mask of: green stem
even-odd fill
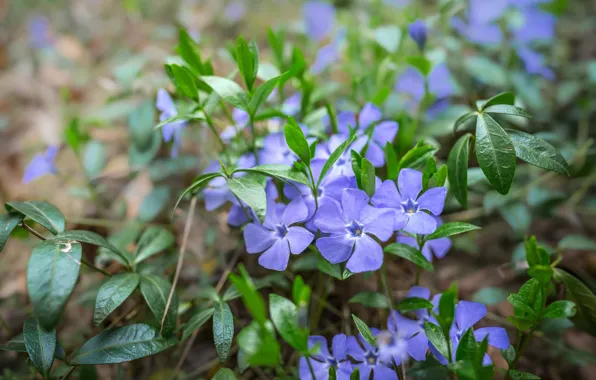
[[[311,184],[311,188],[315,202],[315,214],[318,209],[318,191],[317,186],[316,186],[314,177],[310,164],[307,167],[308,169],[312,185]]]
[[[205,119],[214,136],[221,146],[223,152],[226,158],[227,163],[228,165],[232,165],[231,159],[228,150],[225,144],[218,133],[214,125],[212,118],[205,112],[203,112],[205,116]]]
[[[419,286],[420,282],[421,271],[421,267],[417,266],[416,265],[415,282],[415,286]]]
[[[317,380],[309,357],[306,358],[309,369],[312,379],[313,380]]]
[[[249,115],[249,125],[251,132],[252,139],[251,148],[253,152],[255,159],[256,164],[259,165],[259,161],[257,148],[256,143],[256,138],[257,138],[255,129],[254,120],[254,115]]]

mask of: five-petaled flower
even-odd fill
[[[438,259],[442,259],[447,253],[450,249],[452,245],[451,240],[447,237],[440,238],[431,240],[427,240],[422,247],[421,251],[422,253],[428,261],[432,262],[434,256]],[[418,244],[415,238],[411,236],[401,234],[397,236],[396,241],[400,243],[408,245],[418,249]],[[438,217],[434,217],[439,227],[442,223],[442,220]]]
[[[429,211],[432,215],[438,215],[442,212],[444,205],[447,191],[445,187],[437,187],[429,189],[421,195],[422,187],[422,173],[415,170],[406,168],[401,170],[398,177],[397,185],[399,188],[399,193],[394,181],[388,180],[384,181],[377,190],[372,198],[372,202],[375,206],[380,207],[390,208],[394,210],[395,223],[395,230],[400,229],[403,225],[403,229],[407,232],[415,234],[429,234],[435,231],[437,226],[437,222],[434,217],[425,211]]]
[[[314,41],[319,42],[326,38],[333,31],[335,20],[335,9],[332,4],[322,1],[307,1],[303,7],[303,13],[305,25],[305,30],[308,36]]]
[[[255,222],[247,225],[244,230],[244,236],[247,252],[251,254],[263,252],[258,261],[264,268],[280,271],[285,270],[288,264],[290,253],[299,254],[305,250],[314,239],[314,235],[305,228],[293,225],[306,220],[308,213],[306,206],[301,198],[296,198],[287,205],[268,202],[266,216],[263,224]]]
[[[371,372],[373,372],[373,380],[397,380],[397,376],[394,370],[388,366],[392,364],[380,358],[379,349],[371,345],[363,338],[361,334],[358,334],[358,339],[352,336],[348,337],[347,350],[348,355],[352,357],[355,361],[359,362],[356,366],[359,370],[361,380],[369,379]],[[373,337],[377,337],[381,332],[375,328],[370,328]]]
[[[59,150],[59,146],[49,146],[44,153],[37,153],[27,166],[24,173],[23,179],[23,183],[27,184],[35,179],[48,174],[54,174],[54,175],[58,173],[57,169],[55,165],[55,159],[57,154]]]
[[[317,239],[316,245],[323,257],[333,264],[347,261],[346,268],[354,273],[378,270],[383,262],[383,251],[380,245],[372,236],[376,237],[381,241],[386,241],[393,235],[393,215],[392,210],[372,207],[369,203],[369,197],[364,191],[356,189],[344,189],[342,196],[341,203],[328,203],[320,207],[315,219],[315,224],[322,232],[330,235]]]
[[[300,358],[299,371],[300,380],[323,380],[328,379],[329,371],[329,367],[334,367],[336,371],[337,380],[349,380],[353,370],[352,365],[346,356],[347,350],[347,338],[345,334],[336,334],[332,340],[332,351],[330,352],[328,348],[328,341],[322,336],[309,336],[308,343],[309,350],[313,348],[317,345],[319,346],[319,351],[308,359],[305,357]],[[312,369],[312,375],[308,364],[308,360]]]
[[[182,140],[182,132],[187,124],[187,120],[177,120],[163,125],[162,130],[164,141],[169,142],[173,140],[173,144],[171,154],[174,157],[178,155],[179,150]],[[156,106],[160,112],[160,121],[164,121],[178,115],[176,107],[169,93],[164,89],[160,89],[158,92],[156,102]]]

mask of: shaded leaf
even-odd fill
[[[376,308],[389,308],[389,303],[386,296],[377,292],[360,292],[355,295],[349,299],[348,303],[356,303],[361,304],[367,307]]]
[[[515,130],[508,130],[507,132],[511,138],[515,151],[517,157],[532,165],[548,170],[563,174],[569,175],[568,163],[557,150],[557,149],[544,140],[527,133]]]
[[[23,331],[23,337],[26,349],[32,362],[44,378],[49,378],[50,372],[54,359],[57,341],[55,327],[48,330],[44,329],[40,322],[34,318],[30,318],[25,321]]]
[[[161,323],[164,313],[171,288],[172,285],[166,280],[161,277],[154,275],[143,275],[140,280],[140,288],[143,296],[152,313],[158,322]],[[167,337],[173,333],[176,327],[176,319],[178,307],[178,299],[175,292],[169,306],[167,314],[163,324],[163,335]]]
[[[526,118],[531,118],[531,115],[524,109],[513,105],[501,104],[493,105],[486,108],[484,110],[485,113],[500,114],[514,116],[518,116]]]
[[[462,207],[467,208],[468,182],[469,143],[472,135],[468,134],[465,134],[458,140],[449,153],[447,165],[450,188],[451,191]]]
[[[561,269],[555,269],[554,279],[564,284],[566,297],[569,300],[574,302],[576,306],[576,316],[572,319],[577,326],[592,334],[596,334],[596,295],[580,280],[576,277]]]
[[[65,230],[65,222],[64,215],[53,205],[47,202],[39,201],[25,201],[23,202],[7,202],[5,206],[8,212],[12,211],[20,213],[43,226],[55,235]]]
[[[480,229],[480,227],[468,223],[462,222],[449,222],[441,225],[431,234],[426,237],[426,240],[432,240],[441,238],[455,235],[467,232]]]
[[[479,110],[480,112],[491,106],[498,105],[514,105],[515,101],[515,97],[514,93],[510,92],[504,92],[496,95],[492,97],[483,103]]]
[[[21,221],[23,219],[23,215],[19,213],[12,212],[0,215],[0,253],[3,249],[5,244],[9,237],[12,232]]]
[[[238,178],[230,178],[227,180],[227,184],[231,191],[250,207],[255,213],[259,219],[263,218],[266,212],[267,203],[265,190],[262,185],[253,179],[246,177],[240,177]]]
[[[171,247],[175,241],[173,234],[168,230],[164,228],[155,226],[149,226],[141,236],[135,252],[134,265],[154,255]]]
[[[404,313],[416,310],[425,309],[431,309],[435,306],[428,300],[423,298],[417,297],[408,297],[400,302],[397,308],[399,311]]]
[[[224,302],[217,302],[214,304],[213,323],[213,336],[216,349],[219,358],[221,362],[226,362],[232,343],[234,332],[233,316],[228,304]]]
[[[186,340],[189,337],[212,317],[214,313],[214,308],[210,308],[208,309],[202,310],[194,314],[186,324],[183,329],[182,336],[182,341]]]
[[[139,284],[139,275],[135,273],[122,273],[111,277],[105,282],[101,286],[98,291],[95,303],[94,320],[95,325],[98,326],[104,321],[106,317],[122,304],[133,292]]]
[[[399,243],[392,243],[384,248],[384,252],[390,253],[403,258],[426,270],[431,272],[435,270],[431,262],[428,261],[420,251],[411,246]]]

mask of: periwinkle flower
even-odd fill
[[[228,142],[235,137],[237,133],[243,130],[249,122],[249,114],[245,111],[235,107],[232,111],[232,117],[234,121],[235,125],[228,126],[225,130],[220,133],[220,136],[224,142]]]
[[[337,176],[341,175],[349,177],[353,177],[354,173],[351,161],[351,150],[359,152],[363,149],[366,143],[366,139],[358,139],[349,146],[341,156],[340,156],[331,169],[328,175],[333,176]],[[337,134],[331,136],[327,142],[318,143],[315,149],[315,158],[327,160],[336,149],[348,139],[348,136]]]
[[[302,97],[301,93],[297,92],[292,95],[286,99],[282,105],[282,112],[287,115],[291,116],[295,116],[300,111],[301,107],[301,103]]]
[[[523,21],[520,26],[513,28],[513,38],[515,43],[520,44],[528,44],[537,41],[551,41],[554,37],[557,18],[555,16],[542,10],[537,7],[526,7],[520,10],[523,18]]]
[[[460,301],[456,304],[455,311],[455,317],[454,322],[450,330],[450,337],[452,344],[452,350],[453,360],[455,360],[455,354],[460,341],[463,336],[468,329],[472,327],[486,316],[486,306],[480,303],[467,301]],[[474,338],[479,342],[488,337],[488,345],[504,350],[508,348],[510,343],[506,330],[500,327],[485,327],[474,330]],[[447,361],[445,357],[438,352],[432,345],[430,347],[435,356],[440,363],[446,365]],[[487,366],[491,361],[487,354],[482,362]]]
[[[432,262],[434,256],[438,259],[442,259],[447,253],[450,249],[452,245],[451,241],[448,237],[444,237],[439,239],[427,240],[423,246],[421,251],[422,253],[428,261]],[[396,241],[400,243],[408,245],[418,249],[418,244],[415,238],[411,236],[403,235],[398,235]],[[435,220],[437,221],[437,226],[440,226],[442,223],[441,219],[435,216]]]
[[[341,43],[345,34],[345,29],[342,29],[329,44],[322,47],[318,51],[314,62],[311,68],[311,74],[317,75],[324,71],[327,67],[339,60],[340,48]]]
[[[308,229],[294,225],[307,219],[308,211],[301,198],[296,198],[286,205],[269,202],[264,222],[263,224],[255,223],[248,224],[244,230],[244,237],[248,254],[262,253],[258,261],[260,265],[268,269],[282,271],[287,268],[290,254],[300,254],[307,248],[314,239],[314,235]]]
[[[428,30],[425,24],[422,20],[418,19],[412,23],[408,27],[408,31],[410,36],[416,43],[420,51],[424,51],[424,50],[428,36]]]
[[[303,14],[305,25],[305,31],[310,38],[318,43],[330,35],[334,27],[335,21],[335,9],[331,3],[320,1],[307,1],[303,7]]]
[[[289,147],[286,142],[284,133],[279,132],[270,134],[263,139],[263,147],[259,153],[259,164],[284,164],[290,166],[297,160],[297,156],[292,151]]]
[[[369,197],[364,191],[356,189],[344,189],[340,204],[330,202],[319,208],[314,223],[322,232],[330,235],[317,239],[316,245],[323,257],[333,264],[347,261],[346,268],[352,272],[357,273],[376,270],[380,268],[383,262],[383,249],[372,236],[376,236],[380,241],[387,241],[393,233],[393,214],[391,210],[375,208],[369,205]]]
[[[408,342],[406,339],[405,332],[401,330],[386,330],[381,332],[377,337],[377,342],[379,358],[382,362],[390,363],[395,362],[396,366],[408,361]]]
[[[544,63],[545,59],[544,55],[522,46],[517,49],[518,54],[520,58],[523,63],[526,70],[529,74],[535,74],[540,75],[549,80],[555,80],[555,73]]]
[[[33,48],[40,49],[51,46],[53,41],[52,42],[52,38],[49,20],[46,17],[38,15],[33,17],[28,20],[29,43]]]
[[[336,371],[337,380],[349,380],[353,370],[351,363],[346,356],[347,350],[347,338],[345,334],[336,334],[332,340],[332,349],[330,353],[327,340],[322,336],[310,336],[308,339],[308,346],[310,351],[315,345],[319,345],[319,352],[315,354],[310,358],[310,362],[314,375],[317,380],[324,380],[328,379],[329,371],[329,367],[334,367]],[[308,365],[307,358],[301,357],[299,367],[299,374],[300,380],[314,380],[311,373]]]
[[[243,18],[246,13],[246,4],[242,1],[230,1],[224,9],[224,16],[228,22],[235,23],[239,21]]]
[[[451,18],[451,26],[461,35],[471,42],[483,45],[495,45],[502,41],[503,36],[500,26],[494,22],[502,16],[509,5],[509,0],[496,0],[487,2],[486,0],[470,0],[469,7],[467,10],[467,22],[458,17]]]
[[[58,173],[55,163],[55,159],[60,148],[57,146],[52,145],[47,148],[45,152],[36,154],[24,170],[23,183],[26,184],[38,178],[48,174],[53,175]]]
[[[435,231],[437,227],[437,222],[432,215],[440,215],[443,210],[447,191],[445,187],[437,187],[429,189],[421,195],[422,187],[422,173],[413,169],[406,168],[401,170],[398,177],[397,186],[392,180],[385,180],[375,193],[371,200],[373,204],[378,207],[390,208],[394,210],[395,225],[397,229],[405,223],[403,229],[407,232],[415,234],[429,234]]]
[[[434,67],[428,76],[428,87],[429,93],[433,95],[438,99],[443,99],[453,94],[454,90],[450,71],[445,63],[441,63]],[[421,101],[425,94],[425,80],[423,75],[417,70],[410,66],[399,78],[395,86],[395,91],[408,94],[417,103]]]
[[[390,367],[392,364],[381,359],[380,356],[379,349],[367,343],[359,333],[358,338],[354,337],[348,337],[347,346],[347,354],[359,363],[355,365],[359,370],[361,380],[365,380],[370,378],[371,372],[373,373],[373,380],[398,380],[397,376],[394,370]],[[381,332],[375,328],[371,328],[371,332],[374,337],[377,337]]]
[[[187,120],[179,120],[165,124],[162,128],[162,132],[164,141],[169,142],[173,140],[173,144],[171,154],[175,158],[178,154],[183,130],[187,124]],[[158,90],[156,102],[156,106],[160,112],[160,122],[176,116],[178,113],[174,102],[168,92],[163,88]]]

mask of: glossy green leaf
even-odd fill
[[[515,101],[515,97],[514,93],[510,92],[504,92],[494,96],[483,103],[479,110],[480,113],[487,108],[496,105],[514,105]]]
[[[39,321],[34,318],[30,318],[25,321],[23,331],[23,337],[26,349],[33,364],[45,379],[50,377],[50,372],[54,359],[57,342],[55,327],[46,330]]]
[[[569,175],[569,168],[567,162],[557,150],[557,149],[544,140],[524,132],[508,129],[507,132],[511,138],[515,151],[516,156],[522,160],[532,165],[548,170],[563,174]]]
[[[426,240],[432,240],[455,235],[475,230],[479,230],[480,227],[467,223],[463,222],[449,222],[441,225],[431,234],[426,237]]]
[[[404,313],[416,310],[425,309],[431,309],[435,306],[428,300],[423,298],[417,297],[408,297],[403,300],[399,303],[397,308],[399,311]]]
[[[249,172],[256,173],[279,179],[285,182],[292,181],[309,186],[310,184],[307,177],[301,172],[292,167],[286,165],[280,164],[264,164],[252,168],[240,169],[235,170],[234,172]]]
[[[64,215],[53,205],[47,202],[39,201],[25,201],[23,202],[7,202],[5,205],[7,211],[20,213],[32,220],[38,223],[55,235],[65,230],[65,222]]]
[[[234,329],[233,316],[228,304],[224,302],[217,302],[214,304],[213,323],[213,336],[216,349],[219,358],[221,362],[225,362],[227,360],[231,346],[234,334]]]
[[[360,292],[355,295],[349,299],[348,303],[354,303],[361,304],[367,307],[374,308],[389,308],[389,302],[386,296],[377,292]]]
[[[213,308],[207,308],[209,309],[202,310],[194,314],[185,325],[183,329],[182,336],[182,341],[186,340],[190,336],[210,319],[214,315],[215,309]]]
[[[254,366],[261,366],[276,367],[280,359],[280,346],[275,334],[274,326],[269,320],[261,324],[255,321],[253,321],[238,334],[237,341],[240,350],[243,354],[248,364]]]
[[[337,161],[344,153],[353,142],[357,139],[357,135],[354,134],[336,148],[330,155],[323,166],[317,184],[317,188],[325,176]]]
[[[135,252],[134,265],[150,257],[171,247],[175,241],[174,235],[168,230],[162,227],[149,226],[141,236]]]
[[[255,180],[245,176],[246,177],[230,178],[226,181],[229,188],[237,197],[248,205],[255,213],[259,219],[263,218],[266,212],[267,200],[265,191],[263,186]]]
[[[56,326],[65,305],[77,281],[81,264],[82,248],[80,244],[62,239],[40,241],[33,251],[29,260],[27,271],[27,287],[29,296],[33,305],[33,312],[43,326],[48,330]]]
[[[167,302],[172,285],[166,280],[161,277],[154,275],[143,275],[140,280],[140,288],[143,296],[152,313],[158,322],[161,323],[167,303]],[[170,336],[174,331],[176,327],[176,323],[178,306],[178,298],[174,292],[163,326],[162,334],[166,337]]]
[[[353,371],[351,375],[350,376],[350,380],[360,380],[360,372],[358,367],[356,367]]]
[[[245,110],[248,108],[246,97],[246,95],[241,87],[235,82],[226,78],[214,76],[202,76],[199,78],[210,87],[222,98],[233,106]]]
[[[510,294],[507,298],[508,302],[516,309],[527,314],[526,319],[528,316],[532,319],[529,320],[534,320],[536,316],[536,313],[531,306],[527,304],[527,300],[522,296],[518,294]]]
[[[446,358],[449,358],[448,348],[446,339],[444,334],[440,327],[431,322],[425,321],[424,324],[424,329],[427,336],[429,340],[437,350],[440,353]]]
[[[375,189],[376,179],[374,165],[364,157],[361,162],[361,174],[360,172],[361,184],[362,185],[361,189],[365,191],[370,198],[375,194]]]
[[[507,115],[512,116],[518,116],[526,118],[531,118],[531,115],[524,109],[513,105],[501,104],[497,104],[499,105],[494,105],[484,108],[484,113],[497,114]]]
[[[231,369],[226,368],[222,368],[217,371],[217,372],[213,378],[213,380],[236,380],[236,377],[234,373]]]
[[[387,168],[387,178],[392,180],[396,180],[398,175],[398,167],[397,154],[394,149],[390,142],[387,142],[384,148],[385,159]]]
[[[351,165],[356,179],[357,187],[360,188],[362,187],[361,180],[361,165],[362,157],[357,151],[353,150],[350,151],[351,159]]]
[[[184,95],[194,100],[198,100],[198,89],[195,81],[196,76],[191,73],[186,67],[175,64],[166,64],[164,67],[166,72],[171,80],[175,86],[180,95]]]
[[[402,37],[401,35],[401,31],[398,26],[394,25],[385,25],[379,27],[374,30],[374,37],[376,42],[382,47],[390,53],[394,53],[396,52]]]
[[[434,157],[430,157],[427,161],[424,167],[422,179],[423,189],[427,189],[429,188],[428,183],[433,174],[437,173],[437,166],[436,161]]]
[[[240,73],[242,76],[245,84],[247,88],[251,91],[256,78],[256,74],[258,69],[258,57],[256,63],[254,55],[259,53],[250,48],[242,36],[239,36],[237,40],[236,49],[236,56],[235,56]]]
[[[478,116],[478,113],[475,111],[471,111],[462,115],[455,121],[453,129],[454,133],[462,126],[466,125],[465,124]]]
[[[456,352],[456,360],[460,361],[466,360],[471,361],[475,360],[476,354],[478,348],[475,337],[474,338],[473,328],[469,328],[463,335],[460,340]]]
[[[57,238],[59,238],[62,240],[71,240],[76,241],[81,243],[85,243],[95,245],[106,249],[111,251],[120,257],[123,261],[123,263],[130,264],[130,258],[128,254],[120,250],[114,245],[100,235],[91,231],[77,230],[69,230],[58,234]]]
[[[367,342],[373,346],[376,346],[376,340],[367,324],[363,321],[353,314],[352,313],[352,317],[355,324],[358,330],[366,342]]]
[[[3,250],[4,246],[10,235],[17,225],[21,222],[23,218],[23,214],[12,212],[0,215],[0,252]]]
[[[274,294],[270,294],[269,299],[269,311],[274,325],[279,333],[286,342],[300,352],[304,352],[307,350],[308,330],[298,327],[298,307],[288,299]]]
[[[133,292],[139,284],[139,275],[135,273],[122,273],[108,278],[100,287],[98,291],[95,303],[94,320],[95,325],[98,326],[104,321],[106,317],[119,307]]]
[[[464,134],[454,145],[449,154],[447,164],[450,189],[462,207],[467,208],[468,200],[468,171],[469,149],[469,143],[472,135],[468,134]]]
[[[203,74],[203,66],[202,61],[199,50],[195,42],[185,29],[181,28],[179,30],[179,41],[177,50],[182,58],[188,65],[191,71],[196,75]]]
[[[300,127],[293,118],[289,118],[287,123],[284,128],[284,133],[286,142],[289,148],[307,165],[309,165],[311,160],[310,149],[307,141]]]
[[[392,254],[398,256],[407,260],[422,268],[427,271],[434,272],[434,268],[431,262],[428,261],[420,251],[415,248],[405,244],[397,243],[392,243],[384,248],[384,252]]]
[[[239,269],[241,276],[230,274],[230,280],[238,291],[242,294],[244,303],[246,307],[257,322],[263,323],[267,320],[265,304],[261,294],[258,292],[256,287],[243,265],[239,265]]]
[[[500,194],[508,194],[515,174],[516,158],[515,149],[510,137],[496,121],[489,114],[482,114],[477,117],[476,138],[476,155],[480,166],[489,181]]]
[[[168,340],[158,336],[158,332],[150,326],[145,324],[132,324],[112,329],[106,330],[95,336],[86,342],[74,354],[70,364],[77,365],[87,364],[91,365],[104,364],[112,364],[126,362],[156,354],[170,347],[176,343],[175,339]]]
[[[447,179],[448,174],[448,170],[447,165],[443,164],[433,176],[429,179],[428,184],[429,188],[438,187],[442,187],[444,186]]]
[[[444,334],[447,335],[449,334],[449,330],[452,325],[454,319],[455,313],[455,309],[457,294],[457,289],[453,283],[452,286],[445,292],[441,295],[438,306],[439,312],[438,320],[440,325],[443,329]]]
[[[538,280],[542,283],[545,284],[549,282],[553,274],[553,269],[548,265],[535,265],[528,269],[528,274],[532,277],[536,278]]]
[[[163,127],[168,124],[174,123],[179,121],[202,120],[206,120],[205,113],[200,110],[195,112],[187,113],[180,113],[176,115],[161,121],[151,129],[155,130]]]
[[[192,184],[184,190],[184,191],[179,197],[174,207],[174,211],[176,209],[183,198],[188,194],[194,194],[200,191],[204,187],[206,186],[208,182],[215,178],[224,176],[220,173],[206,173],[199,176],[194,179]]]
[[[436,147],[429,145],[420,145],[413,148],[404,154],[399,163],[399,169],[408,168],[412,168],[417,169],[423,167],[430,156],[431,157],[437,149]]]
[[[569,234],[564,237],[559,243],[557,248],[561,250],[577,250],[592,251],[596,251],[596,241],[588,238],[582,235],[573,234]]]
[[[547,307],[544,313],[543,318],[570,318],[576,315],[576,308],[574,302],[565,300],[560,300],[552,303]]]
[[[565,288],[566,299],[574,302],[576,306],[576,316],[571,320],[580,328],[593,334],[596,334],[596,295],[578,278],[561,269],[555,269],[554,277],[558,282],[562,282]]]

